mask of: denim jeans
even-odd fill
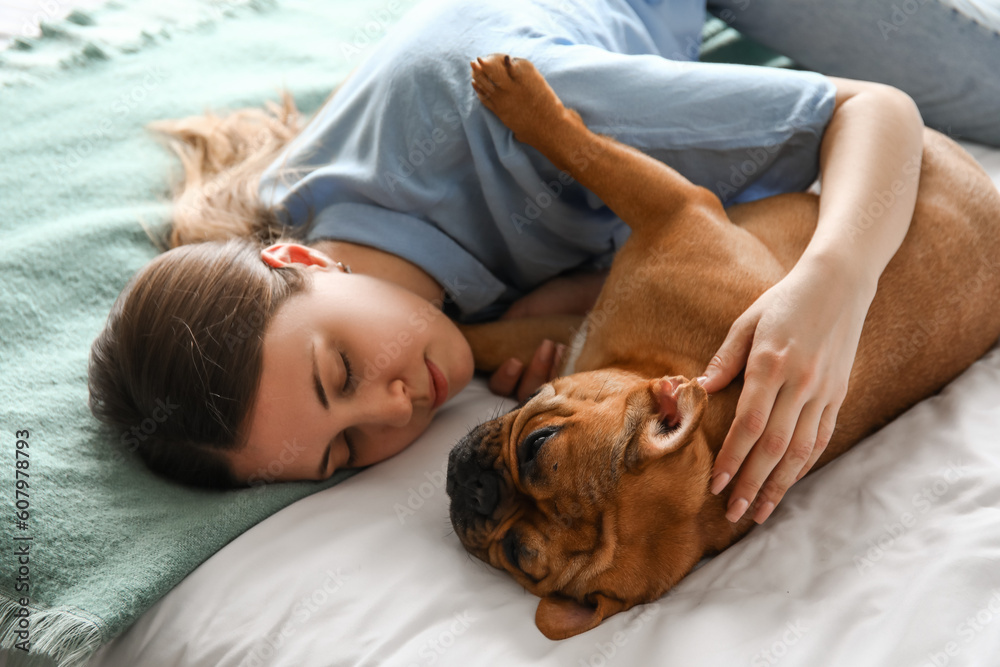
[[[969,140],[1000,147],[1000,0],[708,0],[708,11],[747,36],[797,62],[800,66],[831,76],[874,81],[895,86],[910,95],[917,104],[926,125],[957,139]]]

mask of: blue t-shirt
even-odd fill
[[[717,193],[726,205],[807,188],[817,176],[819,143],[834,108],[835,86],[823,76],[809,72],[697,62],[705,0],[426,0],[409,12],[261,177],[261,198],[265,205],[277,206],[287,225],[309,225],[307,240],[334,239],[376,247],[416,263],[441,284],[464,320],[497,315],[513,300],[565,270],[585,264],[608,264],[631,230],[595,196],[557,169],[536,150],[515,140],[511,132],[479,102],[471,87],[470,60],[496,51],[530,59],[566,105],[578,111],[591,130],[617,138],[672,166],[688,179]],[[278,167],[295,170],[279,177]]]

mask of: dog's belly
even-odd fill
[[[904,242],[883,273],[866,320],[834,438],[814,469],[818,468],[920,400],[935,393],[987,351],[1000,335],[1000,195],[987,175],[962,148],[939,133],[927,129],[916,211]],[[654,377],[669,374],[700,375],[737,317],[765,290],[779,280],[796,262],[813,234],[818,216],[818,197],[797,192],[730,208],[727,212],[733,224],[719,234],[693,243],[674,234],[668,225],[660,242],[625,243],[588,323],[588,336],[576,360],[575,372],[615,366]],[[739,380],[712,398],[705,420],[706,433],[716,450],[730,426],[741,386]],[[858,216],[856,242],[863,243],[865,230],[878,223],[878,215]]]

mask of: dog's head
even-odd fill
[[[649,379],[625,371],[607,370],[580,373],[554,380],[509,413],[478,426],[456,445],[449,456],[447,490],[451,499],[450,518],[463,545],[475,556],[507,572],[541,599],[535,616],[539,629],[550,639],[561,639],[589,630],[610,615],[659,597],[695,566],[705,550],[698,516],[708,494],[712,457],[699,426],[708,396],[698,383],[679,376]]]

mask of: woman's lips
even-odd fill
[[[424,358],[429,371],[433,393],[431,409],[437,409],[448,397],[448,382],[444,375],[436,365],[428,359]]]

